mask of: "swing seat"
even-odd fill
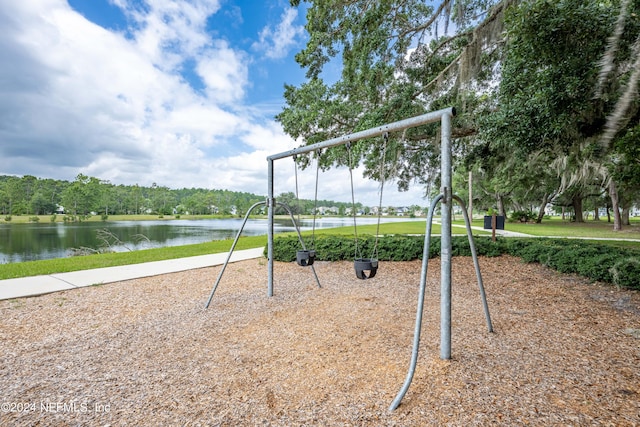
[[[356,276],[360,279],[374,278],[378,268],[378,259],[359,258],[354,260],[354,267],[356,272]],[[370,274],[366,275],[367,270]]]
[[[297,263],[300,266],[312,266],[315,260],[316,254],[315,250],[298,250],[296,255]]]

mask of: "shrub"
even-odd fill
[[[50,222],[54,223],[56,221],[57,217],[57,215],[56,214],[52,214],[50,217]]]
[[[534,221],[537,219],[537,215],[535,213],[528,211],[515,211],[511,213],[510,217],[511,221],[516,222],[521,222],[525,223],[530,221]]]
[[[33,216],[29,217],[29,222],[33,222],[36,223],[40,221],[40,218],[37,216]]]
[[[10,215],[6,215],[4,219],[6,222],[10,222],[12,220],[12,216]]]
[[[494,242],[487,236],[474,237],[474,245],[479,256],[498,256],[505,254],[519,257],[526,262],[537,262],[563,273],[579,274],[592,280],[610,283],[620,287],[640,290],[640,251],[633,249],[624,249],[590,242],[567,239],[528,238],[524,239],[498,239]],[[413,236],[396,235],[380,237],[378,245],[378,259],[390,261],[404,261],[423,258],[424,236]],[[353,237],[324,235],[316,238],[315,242],[305,241],[308,249],[314,248],[316,252],[316,259],[327,261],[350,260],[355,258],[355,243]],[[274,239],[274,260],[291,262],[296,260],[296,251],[302,248],[297,236],[285,236]],[[452,237],[452,256],[471,256],[468,239],[464,236]],[[371,257],[375,244],[375,236],[358,236],[359,257]],[[440,256],[440,237],[432,237],[430,243],[429,258]]]
[[[616,262],[609,270],[611,274],[613,283],[620,288],[627,288],[640,290],[640,259],[637,257],[627,257],[629,258],[624,258]]]

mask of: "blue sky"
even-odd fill
[[[293,59],[306,43],[305,8],[290,8],[288,0],[34,0],[0,1],[0,6],[0,64],[0,174],[23,175],[72,180],[80,173],[119,184],[162,185],[172,188],[190,187],[217,188],[266,194],[266,157],[301,145],[286,135],[274,118],[284,105],[282,94],[285,83],[298,85],[304,81],[304,72]],[[320,175],[319,198],[350,201],[347,170],[334,170]],[[398,193],[392,185],[385,185],[385,205],[425,204],[419,186],[406,193]],[[293,162],[276,161],[276,193],[294,191]],[[357,200],[377,200],[377,185],[355,173]],[[314,170],[300,172],[301,197],[313,198]]]

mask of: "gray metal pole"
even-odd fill
[[[441,208],[441,338],[440,355],[441,359],[451,359],[451,272],[452,250],[451,228],[452,206],[452,171],[451,128],[451,114],[443,114],[441,118],[441,181],[443,198]]]
[[[268,197],[267,201],[268,213],[268,227],[267,231],[268,239],[267,247],[268,269],[268,296],[273,297],[273,269],[274,271],[273,252],[274,226],[274,211],[276,202],[274,196],[274,163],[273,159],[268,158]]]
[[[409,370],[402,386],[389,408],[390,412],[394,410],[398,407],[406,393],[412,381],[417,363],[419,350],[424,302],[426,283],[427,283],[428,261],[429,257],[433,214],[438,202],[442,199],[443,195],[438,195],[432,202],[428,215],[425,234],[425,242],[423,248],[422,268],[417,307],[412,353]]]
[[[236,245],[239,239],[248,219],[250,214],[255,207],[266,204],[268,202],[258,202],[251,206],[248,210],[246,214],[243,222],[231,246],[230,250],[221,270],[213,287],[207,302],[204,308],[208,308],[225,270],[229,262]]]
[[[315,151],[321,149],[345,144],[349,142],[356,141],[365,138],[379,136],[387,132],[400,131],[409,128],[439,121],[442,117],[455,115],[455,107],[451,107],[444,109],[407,119],[395,122],[378,127],[335,138],[314,144],[302,147],[269,156],[268,159],[274,160]]]
[[[467,233],[477,278],[487,325],[489,332],[493,332],[493,329],[488,306],[486,295],[483,284],[483,282],[476,250],[471,227],[471,222],[466,210],[462,199],[458,195],[453,195],[453,199],[459,202],[462,208],[466,226]]]

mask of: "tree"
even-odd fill
[[[324,1],[309,1],[306,29],[309,33],[309,40],[304,50],[297,54],[296,61],[307,70],[307,81],[298,87],[286,85],[284,94],[287,105],[277,118],[288,134],[309,144],[340,135],[377,126],[447,106],[459,100],[464,106],[455,122],[454,136],[467,136],[475,133],[472,113],[484,99],[478,95],[492,78],[490,71],[498,57],[504,12],[515,0],[443,0],[437,10],[420,0],[387,0],[375,2],[342,0]],[[414,180],[426,185],[433,180],[439,165],[437,144],[427,144],[437,137],[437,126],[426,126],[390,138],[387,156],[383,159],[391,176],[397,178],[401,191]],[[356,142],[349,153],[340,148],[329,149],[319,157],[323,168],[348,164],[352,155],[352,166],[364,162],[366,176],[380,180],[378,163],[381,157],[381,140]],[[342,70],[339,80],[328,85],[321,76],[327,65],[342,60]],[[455,34],[440,36],[443,23],[445,34],[451,19],[455,25]],[[298,5],[300,0],[292,0],[292,5]]]
[[[607,38],[615,21],[616,13],[609,2],[577,0],[562,0],[554,2],[536,0],[522,3],[510,9],[506,19],[506,42],[496,109],[483,120],[482,139],[488,142],[490,152],[507,152],[525,162],[543,152],[556,167],[565,191],[570,191],[577,221],[582,221],[582,199],[593,191],[588,190],[598,179],[605,186],[609,179],[606,166],[613,153],[609,147],[600,143],[605,127],[607,114],[616,108],[611,96],[596,96],[599,74],[599,59],[605,50]],[[613,94],[608,86],[607,94]]]
[[[78,174],[74,182],[63,191],[62,200],[66,210],[81,219],[89,215],[97,204],[98,196],[99,192],[97,190],[99,184],[99,180],[82,174]]]
[[[56,206],[45,194],[43,190],[37,190],[33,195],[30,200],[30,206],[31,212],[35,215],[50,214],[55,212]]]

